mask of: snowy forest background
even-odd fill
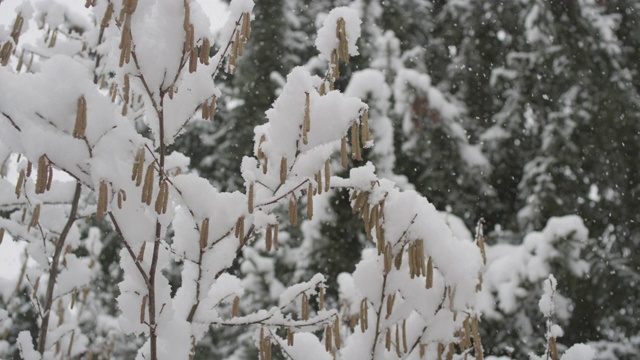
[[[149,315],[158,313],[158,339],[175,348],[158,350],[158,358],[173,358],[183,348],[196,359],[339,358],[466,358],[556,358],[576,343],[590,345],[596,359],[635,359],[640,352],[640,140],[640,3],[634,0],[394,0],[305,0],[233,1],[222,16],[195,1],[128,1],[95,2],[44,1],[18,7],[21,20],[6,16],[10,2],[0,2],[0,56],[0,228],[2,233],[0,275],[0,358],[149,358],[153,328]],[[162,279],[158,288],[173,313],[149,310],[145,272]],[[190,121],[167,120],[167,126],[176,136],[166,143],[157,121],[165,114]],[[190,278],[196,270],[210,274],[208,298],[200,300],[200,277]],[[201,302],[218,306],[195,324],[193,313]],[[382,231],[408,238],[393,245],[380,240]],[[382,299],[372,300],[366,295],[384,278]],[[394,277],[398,289],[384,290],[388,275],[402,272],[407,278]],[[564,359],[583,359],[593,354],[581,346]],[[62,290],[46,291],[54,267]],[[160,270],[145,268],[160,248]],[[40,347],[47,298],[51,317]],[[158,188],[148,189],[146,183],[156,170]],[[383,327],[365,328],[368,313]],[[401,349],[402,335],[419,346]],[[283,126],[297,113],[300,121],[288,130]],[[69,233],[68,243],[58,251],[57,239]],[[166,340],[183,330],[186,342]],[[348,138],[348,165],[340,154],[346,142]],[[128,30],[134,47],[122,46]],[[415,278],[421,279],[420,291],[412,292]],[[306,142],[287,142],[289,134]],[[198,283],[198,296],[187,284]],[[378,210],[386,225],[377,225]],[[309,166],[294,167],[299,158]],[[425,311],[420,302],[435,304]],[[103,20],[112,5],[113,17]]]

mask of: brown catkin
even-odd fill
[[[297,215],[297,201],[296,197],[292,194],[289,201],[289,220],[292,226],[296,227],[298,222]]]
[[[280,168],[280,183],[282,184],[286,181],[288,169],[287,164],[287,159],[286,157],[282,157],[281,159]]]
[[[478,324],[478,317],[479,316],[475,315],[472,321],[472,330],[474,343],[474,347],[476,360],[483,360],[483,350],[481,340],[479,333]],[[557,353],[557,349],[555,349],[555,356],[552,360],[558,360]]]
[[[426,344],[419,343],[419,357],[422,358],[425,356],[426,352]]]
[[[142,147],[138,149],[135,157],[132,170],[132,181],[136,181],[136,186],[140,186],[142,180],[143,170],[144,169],[145,151]]]
[[[551,336],[548,341],[549,352],[552,360],[558,360],[559,358],[559,356],[556,342],[555,337]]]
[[[236,225],[236,229],[239,241],[240,246],[243,246],[245,242],[244,219],[245,221],[244,216],[241,216],[238,220]]]
[[[122,209],[123,199],[122,190],[119,190],[117,194],[117,205],[119,209]]]
[[[313,217],[313,186],[311,182],[311,181],[308,182],[307,197],[307,217],[310,221]]]
[[[105,213],[107,209],[108,201],[108,190],[106,181],[101,180],[99,187],[98,199],[97,206],[96,214],[96,218],[103,219]]]
[[[144,323],[145,321],[145,312],[147,299],[147,295],[144,295],[141,305],[140,310],[140,323]]]
[[[252,183],[249,185],[248,198],[248,211],[251,215],[254,211],[254,183]]]
[[[235,296],[233,301],[232,310],[232,317],[238,317],[240,314],[240,298],[237,296]]]
[[[102,30],[108,27],[114,11],[114,7],[113,3],[109,2],[109,3],[101,21],[101,30]]]
[[[369,115],[368,110],[365,109],[362,116],[361,121],[362,125],[361,134],[361,143],[364,147],[370,139],[369,117]]]
[[[216,111],[216,96],[213,96],[210,105],[209,114],[209,118],[212,122],[214,120],[214,116]]]
[[[301,319],[305,321],[309,319],[309,301],[308,297],[306,293],[302,293],[301,302]]]
[[[386,330],[385,337],[385,347],[387,351],[390,351],[391,345],[391,333],[390,329],[387,328]]]
[[[201,46],[200,55],[200,61],[205,65],[209,65],[210,44],[210,42],[208,38],[204,38],[202,48]]]
[[[334,333],[334,342],[337,349],[340,350],[341,346],[341,345],[340,322],[338,316],[334,316],[334,325],[333,323],[334,330],[333,335]]]
[[[251,14],[248,12],[246,12],[242,14],[242,28],[241,30],[243,35],[245,39],[249,39],[251,34]]]
[[[346,137],[342,137],[341,142],[341,164],[343,168],[347,168],[348,163],[347,146],[347,142]]]
[[[401,269],[404,253],[404,246],[403,246],[394,259],[394,265],[397,271]],[[384,242],[378,241],[379,244],[383,244],[382,245],[378,245],[384,247]],[[381,249],[383,250],[379,250],[379,256],[380,252],[384,250],[384,248]]]
[[[308,144],[308,133],[311,129],[310,110],[310,95],[307,91],[305,94],[305,108],[304,115],[303,128],[302,126],[303,132],[303,142],[305,145]]]
[[[294,333],[291,328],[292,327],[288,327],[287,330],[287,345],[289,346],[293,346],[294,344]]]
[[[189,68],[189,72],[192,73],[196,71],[197,71],[197,65],[198,59],[197,52],[195,48],[194,48],[190,50]]]
[[[431,289],[433,286],[433,262],[431,257],[430,256],[427,262],[426,277],[426,289]]]
[[[48,191],[50,190],[52,186],[53,176],[53,168],[50,162],[47,167],[47,181],[46,185],[45,190]]]
[[[38,166],[35,190],[36,194],[41,194],[45,192],[47,183],[47,177],[48,173],[47,169],[48,165],[45,155],[39,156]]]
[[[141,201],[145,204],[150,205],[152,200],[155,169],[152,162],[150,163],[147,168],[143,187]]]
[[[349,60],[348,41],[346,35],[346,24],[344,18],[339,18],[337,21],[337,36],[339,40],[338,53],[338,57],[348,64]]]
[[[206,101],[202,104],[201,105],[201,116],[203,120],[208,120],[210,115],[209,112],[209,107],[208,100],[204,100]]]
[[[67,357],[70,357],[71,355],[74,342],[74,340],[75,330],[72,330],[68,347],[67,353]]]
[[[137,256],[136,259],[138,262],[142,262],[144,260],[144,256],[146,247],[146,242],[143,242],[141,246]]]
[[[268,224],[266,229],[265,242],[265,247],[267,252],[271,251],[273,239],[272,229],[272,225],[270,224]]]
[[[323,190],[323,177],[320,170],[315,176],[315,178],[318,184],[317,183],[317,188],[318,194],[322,194]]]
[[[31,161],[29,161],[27,162],[26,177],[30,177],[32,172],[33,165]]]
[[[355,160],[360,160],[358,156],[359,144],[359,128],[358,124],[355,120],[352,124],[351,129],[351,141],[352,159]]]
[[[387,296],[386,309],[386,314],[385,319],[388,319],[390,316],[392,312],[395,300],[395,292],[394,294],[390,294]]]
[[[25,171],[24,169],[20,171],[18,180],[16,184],[15,191],[17,198],[20,198],[21,192],[22,187],[24,182],[25,176]]]
[[[274,250],[276,250],[277,251],[279,247],[278,237],[279,229],[278,231],[279,225],[280,224],[276,223],[273,229],[273,242]]]
[[[75,138],[81,139],[85,137],[85,132],[87,124],[87,109],[85,97],[82,96],[77,99],[77,110],[76,119],[72,136]]]
[[[208,245],[209,222],[209,218],[204,218],[201,224],[200,233],[200,237],[199,241],[200,247],[201,250],[205,249]]]
[[[327,352],[331,352],[333,348],[332,345],[332,340],[333,336],[331,327],[330,325],[326,325],[325,330],[325,349]]]
[[[30,222],[28,226],[28,231],[33,227],[35,227],[38,223],[40,214],[41,204],[37,204],[34,209],[32,215]]]
[[[406,319],[404,319],[402,323],[402,336],[403,352],[406,353],[408,352],[408,347],[406,333]]]
[[[384,275],[388,274],[391,270],[392,260],[392,253],[391,244],[387,243],[385,247],[384,256]]]
[[[0,228],[0,245],[2,244],[5,232],[5,229],[4,228]]]
[[[328,160],[325,161],[324,174],[325,177],[324,182],[324,187],[325,185],[324,191],[327,192],[330,190],[330,180],[331,176],[330,161]]]
[[[397,357],[399,358],[402,356],[400,348],[400,328],[398,324],[396,324],[395,335],[395,348]]]

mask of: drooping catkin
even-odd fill
[[[307,217],[310,221],[313,217],[313,186],[311,182],[311,181],[308,182],[307,199]]]
[[[426,344],[419,343],[419,357],[423,359],[426,353]]]
[[[287,330],[287,345],[290,346],[294,346],[294,333],[291,328],[292,327],[288,327]]]
[[[204,100],[206,101],[202,104],[201,105],[201,116],[203,120],[208,120],[210,115],[209,112],[209,107],[208,100]]]
[[[75,330],[72,330],[71,333],[70,339],[67,352],[67,357],[70,357],[72,352],[74,341],[75,334]]]
[[[272,229],[272,225],[271,224],[267,224],[265,239],[265,247],[267,252],[271,251],[273,239]]]
[[[142,192],[141,201],[146,204],[150,205],[152,200],[153,194],[154,179],[155,173],[155,169],[153,163],[150,163],[147,168]]]
[[[408,352],[408,348],[406,332],[406,319],[403,319],[402,326],[402,338],[403,352],[406,353]],[[398,346],[399,348],[399,345]]]
[[[393,308],[395,300],[395,292],[394,294],[390,294],[387,296],[386,309],[386,314],[385,319],[388,319],[391,315]]]
[[[396,269],[396,270],[400,270],[402,264],[404,252],[404,246],[403,246],[395,257],[394,260],[394,265]],[[384,243],[380,241],[378,241],[379,250],[379,254],[377,255],[380,255],[380,252],[384,250],[385,249],[380,250],[380,246],[384,247]]]
[[[47,182],[45,188],[46,191],[52,190],[51,189],[53,178],[53,168],[51,164],[52,163],[48,163],[47,168]]]
[[[305,104],[304,117],[302,129],[303,131],[303,142],[305,145],[308,144],[308,132],[309,132],[311,128],[310,111],[310,95],[307,91],[305,94]]]
[[[361,331],[364,333],[368,328],[368,302],[366,298],[362,300],[360,306],[360,321]]]
[[[324,286],[321,285],[319,288],[318,303],[318,309],[320,310],[324,310],[324,306],[325,294]]]
[[[87,124],[87,109],[85,97],[82,96],[77,99],[77,110],[76,119],[73,131],[73,137],[79,139],[85,138],[85,132]]]
[[[5,232],[5,229],[4,228],[0,228],[0,245],[2,244]]]
[[[242,25],[241,34],[246,40],[250,39],[251,33],[251,14],[248,12],[246,12],[242,14]]]
[[[359,141],[359,126],[357,122],[358,121],[354,121],[351,128],[351,139],[352,155],[352,159],[355,160],[361,160],[360,148]]]
[[[200,229],[200,236],[199,240],[200,248],[201,250],[205,249],[208,245],[209,224],[210,221],[208,217],[202,220],[202,221]]]
[[[136,259],[138,262],[142,262],[144,260],[144,256],[146,247],[146,241],[144,241],[141,246],[137,255]]]
[[[484,235],[483,230],[484,220],[482,217],[478,222],[477,226],[476,235],[476,243],[480,250],[483,260],[483,262],[486,266],[487,259],[484,240]]]
[[[473,338],[474,344],[475,356],[477,360],[483,360],[483,350],[479,333],[478,324],[478,315],[474,315],[472,322],[472,328]],[[555,356],[552,360],[558,360],[557,353],[557,349],[555,349]],[[550,340],[553,338],[551,336]],[[555,346],[555,340],[554,343]]]
[[[317,187],[318,194],[322,194],[323,190],[323,178],[320,170],[315,176],[314,176],[318,184]]]
[[[409,244],[408,249],[408,261],[410,277],[412,279],[416,276],[416,272],[415,253],[415,244]]]
[[[209,120],[213,121],[216,110],[216,96],[213,96],[210,104],[209,115]]]
[[[15,193],[18,199],[20,198],[21,192],[22,187],[25,179],[25,171],[26,170],[22,169],[19,174],[19,176],[15,189]]]
[[[198,70],[197,69],[198,58],[196,49],[194,48],[193,47],[190,51],[189,60],[189,73],[193,73]]]
[[[96,214],[96,219],[103,219],[105,213],[107,209],[108,201],[108,191],[107,184],[105,180],[101,180],[99,187],[97,207]]]
[[[429,257],[427,262],[426,271],[426,289],[431,289],[433,286],[433,262],[431,257]]]
[[[113,3],[109,2],[109,3],[104,14],[102,19],[100,28],[103,30],[108,27],[114,11],[114,7]]]
[[[147,300],[147,295],[143,295],[145,296],[143,297],[140,309],[140,323],[144,323],[145,321],[145,316],[146,310],[145,312]]]
[[[559,356],[556,342],[555,337],[551,336],[548,340],[548,345],[550,356],[552,360],[558,360]],[[477,354],[477,349],[476,352]]]
[[[325,192],[328,192],[330,189],[330,180],[331,176],[330,161],[328,160],[325,161],[324,176],[325,176],[324,183],[325,189],[324,187]]]
[[[240,246],[244,246],[245,241],[244,220],[245,220],[244,216],[242,216],[237,220],[236,227],[236,236],[239,240],[239,242]]]
[[[333,327],[334,341],[336,349],[340,350],[341,346],[341,341],[340,324],[339,317],[335,315],[334,320]]]
[[[167,210],[169,190],[167,181],[164,179],[160,185],[155,204],[155,210],[157,214],[165,214]]]
[[[39,220],[41,205],[42,204],[37,204],[34,209],[32,213],[32,216],[30,222],[28,226],[28,231],[33,227],[34,227],[38,224]]]
[[[369,115],[368,110],[364,109],[361,119],[362,128],[361,131],[361,142],[362,146],[366,146],[367,142],[371,139],[370,138]]]
[[[28,161],[27,166],[26,173],[26,177],[30,177],[32,172],[32,169],[33,165],[31,161]]]
[[[232,317],[238,317],[240,314],[240,298],[237,296],[235,296],[233,301],[232,308]]]
[[[476,292],[478,292],[482,291],[483,279],[483,274],[480,270],[480,272],[478,272],[478,282],[476,286]]]
[[[348,64],[349,60],[348,41],[346,35],[346,24],[344,18],[339,18],[337,21],[337,25],[336,34],[339,40],[338,53],[338,58]]]
[[[330,325],[326,325],[325,330],[325,350],[328,352],[332,352],[333,348],[332,343],[333,336],[332,331],[332,329]]]
[[[203,43],[200,50],[200,62],[205,65],[209,66],[209,57],[211,45],[210,47],[210,41],[208,38],[204,38]]]
[[[387,275],[391,271],[392,261],[392,252],[391,245],[392,244],[388,243],[385,245],[384,258],[384,274]]]
[[[391,347],[391,332],[389,328],[387,328],[385,334],[385,349],[388,351],[390,351]]]
[[[286,181],[287,177],[288,169],[287,163],[287,159],[286,157],[282,157],[281,159],[280,168],[280,183],[282,184]]]
[[[35,190],[36,194],[41,194],[45,192],[47,186],[48,176],[48,171],[47,166],[48,168],[46,157],[47,156],[43,155],[39,157],[38,163],[38,167]]]
[[[298,222],[297,209],[297,199],[293,193],[289,200],[289,220],[291,225],[295,227],[295,225],[296,227]]]
[[[273,242],[274,250],[278,251],[279,246],[278,236],[279,230],[278,231],[279,225],[280,224],[276,223],[273,229]]]
[[[123,201],[127,201],[127,193],[123,190],[119,190],[118,193],[118,209],[122,209],[122,203]]]
[[[347,146],[347,142],[346,137],[342,137],[341,140],[341,164],[343,168],[347,168],[348,163]]]
[[[142,182],[144,168],[145,154],[145,149],[142,147],[137,151],[133,165],[132,172],[132,181],[136,181],[136,186],[140,186]]]
[[[400,348],[400,329],[398,324],[396,324],[395,333],[395,345],[396,355],[398,358],[402,357],[402,356]]]
[[[309,300],[307,295],[303,291],[301,298],[301,310],[300,317],[301,315],[301,320],[305,321],[309,319],[310,310],[309,309]]]
[[[249,189],[247,197],[248,197],[248,211],[251,215],[254,211],[254,183],[252,183],[249,185]]]

